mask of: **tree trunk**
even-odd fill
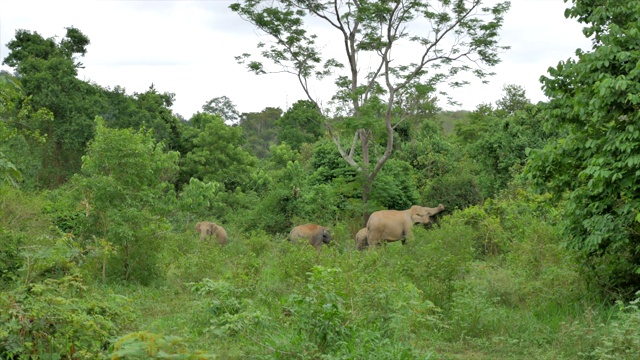
[[[372,180],[371,179],[369,165],[369,148],[368,135],[366,129],[360,129],[359,132],[361,142],[363,162],[362,167],[362,204],[363,226],[366,226],[369,216],[368,206],[368,201],[371,191]]]
[[[363,227],[365,227],[368,221],[370,214],[368,210],[368,202],[369,196],[371,192],[371,186],[372,182],[370,180],[368,176],[363,176],[362,196],[363,214]]]
[[[124,276],[125,280],[129,280],[131,265],[130,267],[129,250],[129,245],[128,241],[125,241],[124,248],[125,252],[124,267]]]

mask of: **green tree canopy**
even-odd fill
[[[543,150],[534,152],[526,173],[535,184],[558,195],[568,194],[563,218],[569,246],[581,252],[597,272],[602,285],[609,290],[615,289],[629,295],[640,287],[640,184],[637,179],[640,174],[640,93],[640,67],[640,24],[638,20],[640,1],[614,1],[573,0],[573,6],[564,14],[586,25],[582,32],[594,42],[591,51],[576,50],[577,59],[568,59],[549,69],[549,75],[541,77],[545,93],[551,99],[545,113],[547,129],[559,129],[561,136],[547,145]]]
[[[0,71],[0,183],[4,182],[16,186],[26,183],[29,188],[35,187],[36,176],[42,166],[39,150],[46,141],[46,136],[41,135],[40,130],[43,126],[52,121],[53,116],[49,110],[41,108],[37,112],[32,108],[30,98],[26,97],[19,79],[4,71]]]
[[[224,184],[226,189],[232,190],[247,182],[254,166],[256,161],[255,157],[242,148],[244,141],[242,134],[242,128],[237,126],[228,126],[220,116],[201,113],[196,113],[191,121],[203,127],[195,131],[194,136],[191,141],[191,151],[186,154],[183,166],[188,174],[205,182],[216,182]]]
[[[233,103],[229,98],[225,96],[220,96],[212,99],[206,102],[202,107],[203,112],[214,115],[219,115],[224,119],[226,123],[237,125],[240,120],[240,114]]]
[[[78,68],[83,65],[75,58],[85,54],[89,39],[76,28],[67,28],[66,36],[57,42],[55,38],[44,38],[36,32],[18,30],[14,39],[7,44],[10,54],[3,60],[4,64],[14,67],[25,93],[35,111],[45,108],[53,113],[53,121],[34,125],[43,125],[40,131],[48,136],[49,141],[44,153],[43,161],[49,166],[41,167],[45,172],[39,175],[47,185],[59,185],[80,168],[80,157],[88,141],[92,138],[94,129],[93,118],[95,114],[87,114],[86,109],[92,106],[91,102],[95,97],[97,88],[76,78]]]
[[[242,113],[239,124],[245,140],[244,147],[250,151],[259,158],[264,158],[268,156],[269,148],[277,142],[277,131],[276,122],[282,114],[282,110],[279,108],[268,107],[257,113]]]
[[[315,142],[324,132],[323,126],[324,122],[323,116],[314,103],[307,100],[300,100],[292,105],[276,122],[279,129],[278,134],[278,141],[288,143],[294,150],[299,150],[302,144]]]

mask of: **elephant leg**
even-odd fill
[[[380,236],[379,232],[376,230],[370,230],[368,234],[366,243],[369,248],[372,248],[379,244],[379,240]]]

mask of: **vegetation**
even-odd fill
[[[245,53],[236,57],[239,63],[246,64],[249,71],[259,74],[274,72],[286,72],[296,77],[309,100],[324,118],[323,123],[343,160],[359,173],[361,188],[363,221],[367,221],[369,214],[368,205],[374,182],[393,151],[397,127],[406,120],[433,110],[437,84],[446,82],[455,87],[467,83],[455,76],[466,71],[482,79],[493,74],[484,69],[499,64],[498,52],[508,48],[498,44],[498,30],[502,27],[503,15],[510,7],[509,1],[496,3],[492,7],[484,6],[482,1],[430,1],[416,0],[400,2],[357,2],[280,0],[269,3],[249,0],[232,4],[230,8],[271,38],[270,45],[260,42],[257,48],[264,48],[260,55],[268,62],[252,60],[251,54]],[[334,41],[341,44],[343,59],[324,59],[317,34],[308,34],[304,21],[321,23],[336,35]],[[315,99],[312,94],[315,81],[330,80],[336,87],[331,99]],[[419,31],[425,24],[429,24],[429,31]],[[402,57],[397,55],[403,48],[406,53]],[[349,143],[340,139],[352,139]]]
[[[211,99],[190,119],[180,119],[171,112],[172,94],[158,94],[152,86],[146,93],[126,95],[122,88],[104,89],[77,79],[74,70],[90,39],[72,27],[60,42],[25,30],[17,33],[5,62],[16,69],[0,76],[0,359],[636,359],[640,357],[638,270],[638,197],[635,177],[638,171],[635,77],[638,0],[594,5],[587,1],[576,1],[568,14],[586,23],[586,35],[594,37],[593,48],[557,65],[543,81],[550,102],[532,105],[519,85],[506,85],[503,97],[469,112],[440,112],[428,87],[416,86],[398,101],[392,112],[404,119],[393,131],[393,153],[372,182],[368,201],[370,210],[446,205],[430,224],[416,225],[406,245],[396,242],[358,252],[353,235],[362,227],[363,178],[358,170],[345,162],[330,134],[319,125],[328,118],[311,101],[299,101],[289,109],[266,108],[260,113],[240,114],[226,96]],[[311,222],[329,227],[333,242],[316,250],[285,241],[291,227]],[[197,221],[214,221],[227,229],[228,243],[201,242],[193,227]],[[57,96],[49,96],[55,84],[69,86]],[[363,161],[362,148],[353,148],[353,161]]]
[[[550,76],[542,78],[546,94],[552,98],[546,109],[546,128],[559,128],[562,134],[534,154],[528,173],[537,186],[565,196],[564,226],[568,246],[580,252],[586,261],[596,272],[600,284],[612,291],[622,291],[631,297],[640,284],[640,210],[640,186],[636,180],[640,170],[640,155],[635,151],[640,143],[639,116],[637,110],[640,97],[633,89],[640,84],[640,73],[634,64],[640,60],[640,46],[635,39],[640,38],[640,25],[632,18],[639,5],[636,1],[620,4],[613,1],[606,1],[607,12],[592,12],[590,6],[579,2],[568,14],[586,25],[584,31],[587,36],[593,36],[593,52],[577,51],[579,59],[562,62],[550,70]]]

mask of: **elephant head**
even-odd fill
[[[298,240],[302,238],[307,239],[312,246],[319,250],[322,244],[329,244],[331,241],[331,236],[329,232],[327,227],[322,226],[315,224],[304,224],[293,228],[289,235],[288,240],[292,242],[298,242]]]
[[[206,221],[202,221],[195,224],[195,229],[200,235],[201,241],[204,241],[214,236],[215,235],[217,240],[219,244],[225,244],[227,241],[227,234],[224,228],[215,223]]]
[[[367,238],[368,234],[368,231],[366,227],[361,229],[357,232],[355,236],[356,242],[356,249],[361,250],[368,246]]]
[[[438,207],[432,208],[428,207],[424,207],[417,205],[412,206],[409,210],[411,218],[414,223],[419,223],[426,224],[431,222],[431,217],[444,210],[444,205],[439,203]]]

